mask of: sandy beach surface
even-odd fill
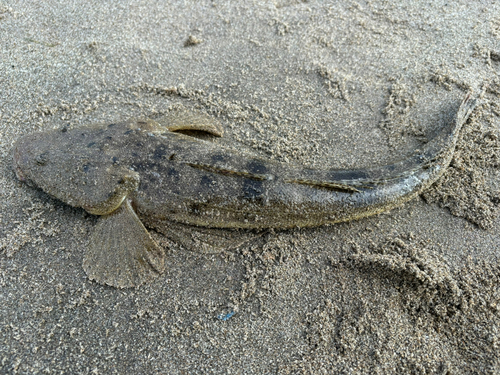
[[[255,1],[44,1],[0,0],[0,374],[500,374],[500,128],[500,3],[495,1]],[[352,168],[395,162],[425,144],[427,137],[453,117],[463,95],[470,90],[485,94],[464,129],[451,165],[441,179],[423,195],[391,211],[370,218],[318,228],[271,231],[236,250],[207,255],[186,250],[152,230],[153,237],[166,249],[166,272],[153,282],[137,289],[117,289],[90,282],[82,268],[83,255],[96,218],[81,209],[73,208],[17,180],[12,168],[12,148],[17,138],[36,131],[118,121],[134,117],[159,117],[178,107],[195,108],[220,121],[226,134],[215,142],[274,160],[317,168]]]

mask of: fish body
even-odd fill
[[[66,129],[28,135],[17,143],[14,150],[14,166],[18,179],[29,182],[66,203],[102,217],[91,239],[84,264],[88,275],[100,282],[120,287],[140,285],[162,270],[163,256],[143,225],[161,230],[186,245],[197,245],[188,235],[179,234],[187,231],[199,232],[202,245],[218,249],[233,241],[232,229],[246,229],[308,227],[357,219],[390,209],[416,196],[439,178],[451,160],[460,129],[477,103],[468,94],[458,109],[455,121],[445,126],[418,152],[394,164],[373,168],[346,170],[313,170],[256,157],[178,132],[182,130],[202,130],[220,136],[220,131],[208,121],[182,121],[179,117],[161,124],[151,120],[133,120],[107,125],[97,125],[70,130]],[[134,245],[126,245],[130,240],[127,232],[134,233]],[[214,234],[203,228],[214,228]]]

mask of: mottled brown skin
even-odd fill
[[[120,191],[127,193],[140,217],[169,220],[192,225],[222,228],[288,228],[298,226],[316,226],[359,218],[389,209],[415,196],[437,179],[449,163],[460,128],[472,106],[471,101],[467,101],[461,107],[456,121],[447,126],[418,153],[398,163],[370,169],[321,171],[301,168],[249,156],[236,151],[223,148],[213,143],[163,129],[153,121],[131,121],[103,126],[33,134],[23,138],[16,146],[15,159],[19,177],[30,181],[48,193],[73,206],[82,207],[93,214],[106,214],[117,208],[115,204],[100,211],[100,207],[114,195],[121,196]]]
[[[172,222],[196,226],[215,228],[275,228],[306,227],[357,219],[390,209],[414,197],[438,179],[450,162],[460,129],[477,103],[468,94],[458,110],[455,121],[446,126],[417,153],[395,164],[375,168],[352,170],[316,170],[300,168],[246,155],[237,151],[224,148],[210,142],[175,132],[151,120],[141,121],[134,120],[103,126],[94,126],[65,131],[60,130],[28,135],[16,144],[14,155],[16,173],[21,180],[30,182],[51,195],[73,206],[81,207],[93,214],[110,215],[127,200],[142,222],[149,226],[161,228]],[[181,120],[177,119],[173,130],[182,130]]]

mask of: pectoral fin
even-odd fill
[[[107,186],[103,183],[101,187],[98,186],[94,188],[108,191],[112,191],[112,193],[108,193],[106,199],[102,199],[82,206],[86,211],[94,215],[105,215],[115,211],[122,205],[127,196],[138,188],[140,179],[138,172],[126,171],[122,176],[118,182],[112,185],[113,181],[107,181]]]
[[[155,120],[160,126],[174,132],[181,132],[192,136],[191,132],[201,132],[208,133],[215,136],[221,137],[223,134],[223,129],[221,125],[210,116],[194,110],[179,109],[171,112],[163,117]]]
[[[84,258],[83,267],[89,278],[99,283],[121,288],[136,287],[157,277],[164,270],[164,252],[153,240],[135,213],[128,200],[126,198],[122,205],[116,210],[110,214],[101,216],[90,238],[89,245]]]
[[[220,229],[216,228],[205,228],[189,225],[174,222],[164,221],[161,226],[154,226],[164,235],[187,249],[195,252],[208,253],[217,253],[226,250],[234,249],[251,240],[261,235],[251,231],[245,230]]]

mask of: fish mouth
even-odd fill
[[[32,180],[30,176],[30,161],[32,157],[34,145],[27,138],[22,138],[17,141],[14,147],[13,154],[13,169],[18,180],[30,186],[36,186]]]
[[[22,159],[21,153],[19,149],[19,141],[15,146],[13,156],[13,166],[16,176],[20,181],[25,182],[27,181],[26,177],[21,168],[20,163]]]

